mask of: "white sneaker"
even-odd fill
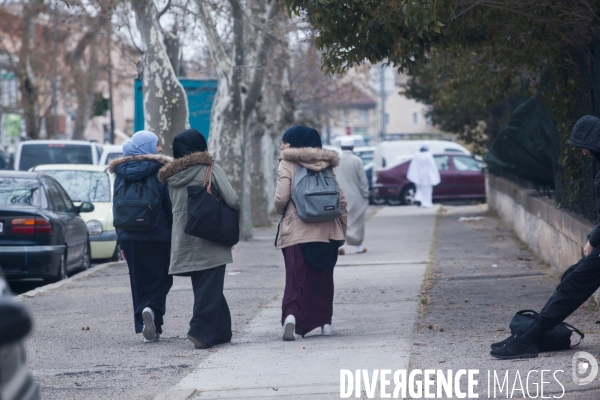
[[[149,343],[158,342],[160,339],[160,334],[157,333],[154,339],[149,340],[144,337],[143,339],[143,343]]]
[[[154,312],[150,307],[146,307],[142,313],[142,318],[144,323],[143,328],[143,332],[144,342],[154,342],[157,336],[156,328],[154,322]]]
[[[294,333],[295,327],[295,323],[296,321],[294,316],[292,315],[288,315],[285,320],[283,326],[283,340],[286,341],[292,341],[296,340]]]
[[[321,327],[321,331],[323,336],[331,336],[336,334],[337,332],[333,327],[333,326],[329,324],[326,324]]]

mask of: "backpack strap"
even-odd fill
[[[562,325],[566,326],[568,328],[579,335],[579,340],[580,341],[571,347],[575,347],[579,345],[583,340],[585,336],[580,330],[569,324],[565,322],[562,322]]]
[[[278,224],[278,226],[276,236],[274,242],[275,247],[277,247],[277,242],[280,231],[280,228],[286,213],[289,203],[289,201],[286,205],[285,209],[284,207],[284,212]]]
[[[212,175],[213,165],[212,163],[207,166],[203,183],[203,187],[204,187],[208,188],[206,190],[208,194],[212,194]],[[208,182],[208,187],[207,185]]]

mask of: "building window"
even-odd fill
[[[413,123],[416,124],[418,123],[418,116],[417,112],[413,112]]]
[[[360,109],[359,112],[359,124],[362,125],[368,125],[368,119],[369,115],[368,110],[364,109]]]

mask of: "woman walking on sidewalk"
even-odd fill
[[[190,276],[194,293],[193,315],[187,337],[197,349],[205,349],[217,344],[230,342],[232,337],[230,311],[223,293],[224,280],[226,264],[232,262],[232,246],[227,246],[189,235],[184,232],[188,217],[188,186],[203,186],[208,165],[212,165],[212,183],[227,205],[239,212],[240,204],[237,196],[220,166],[213,162],[211,155],[208,153],[206,141],[202,134],[193,128],[183,132],[176,136],[173,142],[174,161],[159,172],[160,181],[168,183],[173,207],[173,231],[170,274],[180,276]]]
[[[557,288],[541,311],[535,323],[531,324],[525,331],[517,333],[501,342],[492,344],[491,355],[499,359],[533,358],[538,356],[538,342],[543,335],[563,321],[583,304],[600,286],[600,223],[588,234],[588,240],[583,249],[583,258],[565,271]],[[584,156],[600,161],[600,119],[592,116],[584,116],[575,124],[570,137],[569,144],[581,148]],[[594,186],[596,196],[600,198],[600,173],[595,177]]]
[[[282,306],[283,341],[295,340],[294,332],[303,336],[319,326],[323,335],[331,335],[335,333],[332,323],[334,288],[333,269],[337,261],[338,249],[344,243],[347,225],[346,198],[339,188],[339,197],[342,214],[339,218],[330,221],[305,223],[298,216],[292,195],[296,171],[300,165],[312,171],[321,171],[329,169],[334,178],[333,170],[339,163],[339,157],[336,152],[323,149],[319,133],[314,129],[301,126],[296,126],[287,130],[282,137],[282,156],[279,164],[276,191],[274,201],[274,212],[283,215],[276,240],[276,248],[282,250],[284,256],[286,271],[286,282]]]
[[[161,206],[156,209],[157,225],[153,228],[145,231],[135,230],[116,229],[120,248],[128,266],[133,301],[135,329],[136,333],[143,333],[143,342],[148,343],[158,341],[162,332],[163,319],[166,309],[166,297],[172,285],[173,278],[168,273],[170,257],[172,217],[170,200],[167,186],[158,181],[158,172],[160,168],[171,163],[171,158],[161,155],[162,149],[155,134],[148,131],[139,131],[132,136],[130,140],[123,145],[123,157],[112,161],[108,169],[115,174],[113,208],[129,187],[138,186],[142,183],[156,191],[156,200]],[[115,213],[115,225],[118,225],[117,213]]]

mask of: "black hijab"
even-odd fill
[[[175,159],[181,158],[196,152],[202,152],[207,150],[207,144],[206,140],[202,134],[195,129],[189,129],[181,133],[176,136],[173,141],[173,155]]]
[[[283,135],[282,140],[290,144],[292,148],[307,147],[322,148],[322,144],[320,134],[316,129],[303,126],[293,126],[287,130]]]

